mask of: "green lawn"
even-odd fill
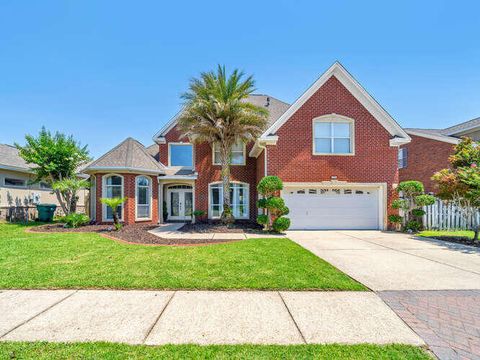
[[[332,266],[288,239],[253,239],[229,243],[195,247],[175,247],[134,245],[119,243],[92,233],[57,233],[45,234],[25,233],[25,226],[0,223],[0,288],[22,288],[27,289],[50,288],[106,288],[129,289],[284,289],[367,290],[364,286],[350,278]]]
[[[314,359],[418,359],[434,359],[420,348],[404,345],[386,345],[382,346],[372,345],[303,345],[287,346],[235,345],[227,346],[223,345],[213,346],[179,345],[151,346],[99,343],[73,343],[69,344],[36,342],[32,343],[8,342],[0,344],[0,358],[5,359],[119,359]]]
[[[421,232],[417,235],[424,237],[465,237],[471,239],[473,239],[474,235],[473,231],[466,230],[446,231],[426,230]]]

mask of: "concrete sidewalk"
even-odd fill
[[[39,340],[64,342],[83,341],[103,341],[139,344],[193,343],[202,344],[238,344],[243,343],[266,344],[339,343],[399,343],[421,345],[425,344],[376,294],[367,292],[302,292],[248,291],[121,291],[95,290],[10,290],[0,292],[0,340],[33,341]]]

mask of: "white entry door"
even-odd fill
[[[381,228],[379,206],[379,188],[374,188],[354,187],[332,188],[310,187],[287,187],[283,192],[283,196],[286,204],[289,208],[290,212],[288,216],[291,220],[291,229],[377,229]]]
[[[193,204],[193,193],[191,188],[181,188],[179,185],[174,187],[168,188],[167,193],[167,202],[168,220],[192,220]]]

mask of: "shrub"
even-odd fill
[[[282,209],[285,207],[285,203],[283,199],[279,197],[271,197],[267,199],[265,207],[270,210],[281,209]]]
[[[65,222],[65,227],[70,228],[77,228],[81,226],[86,225],[90,222],[90,218],[85,214],[73,213],[67,215],[60,219],[64,224]]]
[[[266,208],[267,206],[267,200],[266,198],[262,198],[257,201],[257,207],[260,208]]]
[[[202,210],[195,210],[194,212],[193,210],[193,215],[196,217],[202,217],[204,216],[206,212]]]
[[[409,181],[404,181],[399,184],[397,190],[402,192],[408,197],[419,195],[424,193],[424,187],[422,183],[418,181],[411,180]]]
[[[423,194],[424,195],[419,195],[415,197],[415,202],[417,206],[426,206],[433,205],[435,202],[435,197],[431,195]]]
[[[257,223],[263,225],[269,224],[268,223],[268,216],[264,214],[262,214],[257,216]]]
[[[279,233],[284,231],[288,229],[290,226],[290,219],[286,217],[280,217],[275,219],[272,225],[274,231],[279,232]]]
[[[263,178],[262,178],[258,185],[257,184],[257,189],[259,193],[267,197],[268,197],[275,194],[274,193],[283,189],[283,184],[280,178],[276,176],[267,176]]]
[[[388,216],[388,219],[390,223],[397,224],[402,222],[402,217],[399,215],[392,214]]]
[[[280,209],[282,216],[284,215],[288,215],[289,213],[289,208],[286,206],[285,206]]]
[[[414,220],[409,220],[405,225],[405,230],[414,232],[418,232],[421,228],[421,224],[418,221]]]
[[[412,211],[412,215],[416,217],[423,217],[421,216],[425,215],[425,211],[421,209],[413,209]]]
[[[405,210],[408,209],[409,205],[408,206],[408,201],[403,199],[394,199],[391,206],[394,209],[401,209]]]

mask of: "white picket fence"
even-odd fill
[[[473,216],[468,219],[465,218],[460,210],[454,205],[445,203],[438,199],[435,204],[423,208],[426,213],[423,217],[423,224],[425,229],[446,230],[458,230],[470,228],[471,224],[475,224],[474,220],[474,216],[476,216],[476,223],[480,224],[480,212],[478,212]]]

